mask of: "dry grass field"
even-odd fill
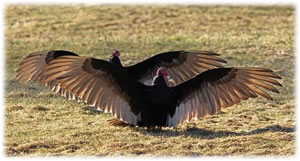
[[[78,5],[6,5],[5,10],[5,117],[5,152],[6,156],[135,156],[250,156],[289,156],[295,154],[295,128],[296,124],[294,91],[295,87],[295,8],[291,6],[197,6],[193,5],[179,6],[142,6]],[[279,81],[284,85],[279,88],[280,94],[272,94],[274,101],[270,101],[263,98],[251,99],[229,108],[224,109],[216,115],[206,117],[198,121],[187,123],[175,128],[150,129],[135,127],[115,127],[108,124],[107,120],[113,118],[112,115],[95,112],[84,104],[66,100],[65,98],[55,95],[46,88],[35,83],[31,83],[24,85],[16,81],[16,70],[21,60],[28,54],[33,52],[54,49],[60,49],[69,50],[84,56],[90,56],[102,59],[108,59],[113,48],[121,50],[121,58],[125,65],[133,64],[161,52],[172,50],[209,50],[218,53],[228,61],[227,67],[233,66],[264,67],[272,69],[283,78]]]

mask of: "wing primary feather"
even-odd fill
[[[254,67],[243,67],[238,69],[248,71],[253,71],[268,72],[274,72],[271,70],[266,68]]]
[[[92,83],[94,80],[91,75],[87,74],[86,74],[83,76],[84,78],[81,82],[79,87],[77,91],[76,89],[76,95],[77,95],[82,98],[83,95],[90,83]]]
[[[261,81],[259,81],[254,79],[250,79],[248,80],[254,84],[269,90],[276,93],[280,93],[279,92],[277,89],[270,85]]]
[[[229,105],[229,104],[225,96],[224,95],[222,90],[221,87],[220,88],[217,84],[216,86],[216,90],[218,94],[218,95],[220,98],[220,106],[223,107],[228,107]]]
[[[249,73],[248,76],[255,79],[268,82],[269,83],[271,83],[275,85],[282,86],[279,82],[273,79],[271,79],[267,77],[253,74]]]
[[[198,119],[198,118],[202,117],[201,114],[201,107],[202,109],[198,94],[198,91],[196,91],[195,94],[195,100],[194,98],[195,102],[195,104],[194,111],[195,109],[194,114],[194,119]]]
[[[180,73],[180,74],[183,78],[183,80],[187,80],[185,79],[189,78],[189,75],[184,71],[185,70],[179,67],[175,69],[177,70],[176,71]]]
[[[265,92],[251,84],[247,84],[250,89],[256,93],[268,99],[273,100],[271,96]]]
[[[222,85],[224,84],[219,84],[219,88],[222,89],[219,91],[221,91],[223,95],[226,100],[227,104],[228,102],[228,107],[232,106],[233,105],[233,101],[228,93],[227,94],[228,89],[227,88]]]
[[[97,95],[99,94],[99,90],[100,90],[98,86],[97,88],[97,83],[95,83],[95,86],[90,87],[92,88],[89,93],[89,95],[87,99],[88,104],[93,105],[91,106],[95,105],[95,103],[97,99]]]
[[[249,73],[257,75],[270,77],[278,79],[281,79],[281,77],[273,73],[269,72],[254,71],[246,71]]]
[[[212,69],[214,67],[209,65],[208,65],[204,63],[199,63],[201,62],[197,63],[197,67],[208,69]]]
[[[212,115],[216,113],[216,105],[213,97],[215,97],[213,95],[208,88],[209,88],[208,85],[207,81],[205,84],[205,87],[207,88],[203,88],[205,91],[206,95],[208,99],[209,105],[210,103],[211,111],[210,115]]]
[[[207,95],[207,93],[205,89],[208,87],[205,86],[201,88],[201,90],[203,101],[205,105],[206,109],[204,109],[204,110],[206,114],[211,114],[212,112],[212,107],[209,101],[209,99]]]
[[[206,107],[204,104],[204,102],[202,98],[202,94],[201,90],[198,90],[197,92],[198,100],[200,104],[200,109],[198,106],[198,118],[200,118],[204,116],[205,116],[204,111],[204,110]]]
[[[103,93],[103,89],[102,87],[99,91],[99,93],[97,97],[96,103],[94,107],[98,109],[99,109],[104,112],[105,108],[101,107],[100,105],[102,101],[102,97],[104,92]]]
[[[249,98],[249,97],[246,92],[243,92],[245,91],[241,88],[239,83],[234,80],[233,80],[231,84],[233,88],[236,92],[236,93],[240,99],[245,100]],[[243,86],[246,87],[247,89],[247,86]]]
[[[220,106],[221,108],[220,103],[220,99],[216,89],[211,83],[208,83],[208,89],[212,95],[213,98],[215,102],[216,111],[220,111]]]
[[[92,81],[87,85],[89,86],[84,87],[87,89],[85,90],[84,91],[84,92],[82,96],[82,100],[87,103],[89,95],[92,89],[92,87],[94,87],[96,83],[96,79],[92,79]]]
[[[222,67],[224,66],[222,65],[221,64],[214,61],[206,60],[198,59],[197,61],[202,63],[210,65],[221,68]]]
[[[231,86],[231,83],[229,86],[229,83],[224,83],[223,85],[228,91],[229,96],[230,96],[232,101],[233,101],[234,104],[236,104],[240,102],[240,100],[238,96],[235,92]]]
[[[195,115],[195,114],[197,110],[197,102],[196,101],[197,97],[197,93],[194,92],[192,98],[191,102],[192,106],[191,113],[189,120],[189,121],[196,116]]]
[[[201,54],[197,55],[197,57],[203,59],[207,59],[216,61],[224,63],[228,63],[223,59],[218,57],[206,55],[199,55]]]
[[[232,81],[239,87],[241,88],[239,89],[242,89],[247,96],[253,98],[257,97],[257,96],[253,90],[252,92],[252,89],[248,87],[248,84],[239,79],[236,79]]]
[[[86,80],[87,82],[85,75],[85,73],[83,73],[79,75],[79,79],[75,82],[74,82],[72,86],[70,86],[70,92],[74,93],[78,93],[79,90],[81,86],[85,86],[86,84]]]

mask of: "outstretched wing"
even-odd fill
[[[126,67],[129,74],[133,76],[137,80],[144,84],[151,85],[153,77],[155,76],[156,72],[159,67],[165,67],[168,71],[171,78],[173,79],[173,83],[167,81],[168,86],[174,86],[183,82],[195,76],[204,71],[218,67],[218,68],[223,67],[221,63],[226,63],[226,61],[218,57],[219,55],[215,53],[207,51],[171,51],[156,55],[146,60],[131,66]]]
[[[42,78],[44,78],[45,69],[51,61],[52,61],[62,56],[70,55],[74,56],[78,56],[78,55],[74,53],[69,51],[59,50],[52,50],[50,51],[45,51],[32,53],[25,57],[21,62],[18,69],[17,70],[17,76],[16,74],[17,79],[21,82],[26,83],[29,81],[34,81],[44,85],[48,87],[52,90],[61,95],[70,98],[68,99],[73,99],[77,100],[79,99],[64,89],[59,87],[55,80],[47,81],[49,82],[43,82],[42,84]]]
[[[45,70],[45,82],[56,80],[57,84],[77,97],[82,101],[102,111],[111,113],[119,119],[136,126],[141,117],[139,107],[143,107],[139,104],[144,103],[143,99],[146,98],[142,95],[146,92],[142,91],[148,87],[136,81],[119,67],[109,62],[92,58],[69,56],[63,56],[49,63]]]
[[[249,98],[255,98],[258,94],[268,99],[273,99],[270,95],[261,89],[262,88],[278,93],[280,92],[271,85],[276,85],[281,86],[281,84],[274,79],[281,79],[278,75],[274,74],[272,70],[261,68],[217,68],[219,69],[214,69],[204,72],[192,79],[172,88],[178,93],[178,101],[175,113],[168,118],[168,126],[175,126],[187,120],[198,119],[206,115],[212,115],[221,110],[221,107],[228,107],[238,103],[242,100],[246,100]]]

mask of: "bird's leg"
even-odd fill
[[[153,132],[155,129],[155,127],[153,126],[146,126],[147,130],[147,132]]]
[[[163,129],[162,128],[161,126],[147,126],[146,129],[147,127],[147,132],[159,132]]]

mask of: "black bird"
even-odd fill
[[[271,85],[282,85],[274,79],[281,79],[272,70],[263,68],[218,68],[207,70],[189,80],[170,88],[164,78],[169,75],[167,69],[163,68],[158,68],[152,87],[139,82],[131,75],[119,66],[107,61],[86,57],[82,57],[71,55],[66,56],[61,56],[50,62],[43,70],[43,74],[41,80],[41,84],[46,84],[52,81],[56,82],[56,88],[62,88],[76,97],[78,101],[84,102],[104,112],[111,113],[125,124],[151,127],[152,126],[174,126],[193,119],[198,119],[206,115],[212,115],[219,111],[223,107],[228,107],[241,101],[250,98],[255,98],[258,94],[268,99],[272,99],[271,95],[259,88],[263,88],[278,93],[280,92]],[[34,73],[39,69],[36,65],[26,67]],[[21,79],[24,74],[20,73],[19,78]]]
[[[121,67],[122,68],[137,80],[142,83],[146,85],[151,85],[153,77],[155,76],[156,72],[159,67],[164,67],[168,70],[171,80],[166,79],[167,86],[173,86],[183,82],[195,76],[200,73],[210,69],[223,67],[222,63],[227,63],[224,59],[219,58],[220,55],[209,51],[170,51],[158,54],[143,61],[139,63],[130,66],[124,67],[121,63],[120,58],[119,60],[120,55],[120,51],[116,49],[112,50],[112,55],[109,61]]]
[[[159,67],[165,67],[169,72],[172,82],[167,82],[169,86],[173,86],[183,82],[206,70],[210,69],[223,67],[222,63],[226,63],[226,61],[218,57],[221,55],[208,51],[171,51],[158,54],[143,61],[139,63],[130,66],[124,67],[119,59],[120,55],[120,50],[114,49],[110,58],[109,61],[122,68],[137,80],[146,85],[151,85],[152,80],[156,72]],[[44,69],[51,61],[56,59],[61,56],[68,55],[79,56],[74,53],[69,51],[59,50],[52,50],[50,51],[45,51],[32,53],[27,56],[20,64],[20,66],[17,72],[18,73],[17,77],[22,81],[27,82],[31,80],[39,82]]]
[[[215,53],[207,51],[171,51],[158,54],[137,64],[126,67],[123,66],[119,58],[120,56],[120,51],[115,49],[114,49],[111,57],[109,61],[118,66],[128,73],[134,78],[140,82],[147,85],[151,85],[153,76],[154,77],[157,70],[160,66],[167,68],[169,71],[171,79],[166,79],[168,86],[173,86],[185,81],[206,70],[218,67],[224,67],[219,63],[226,63],[226,61],[218,57],[220,55]],[[50,51],[45,51],[32,53],[25,57],[21,63],[17,72],[17,79],[25,83],[31,80],[45,85],[57,93],[68,98],[72,98],[76,100],[80,100],[75,96],[66,90],[58,85],[54,79],[48,82],[41,83],[46,68],[50,62],[62,56],[70,55],[75,56],[80,56],[72,52],[61,50],[52,50]]]

